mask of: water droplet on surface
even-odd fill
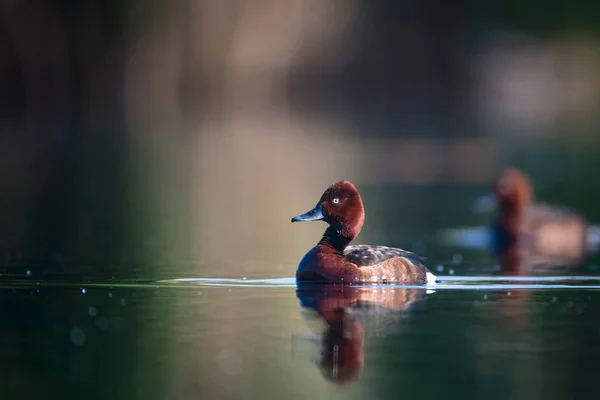
[[[31,271],[30,270],[26,270],[26,275],[30,276],[31,275]]]
[[[84,288],[82,289],[81,290],[82,294],[86,294],[86,289]]]
[[[483,297],[484,300],[487,300],[488,299],[488,295],[486,293]]]
[[[450,275],[454,275],[455,271],[452,269],[450,269],[449,272]]]
[[[70,334],[70,338],[71,342],[77,346],[81,346],[85,343],[86,339],[86,335],[82,329],[76,326],[75,326],[71,329]]]
[[[97,313],[97,311],[95,307],[91,306],[90,308],[89,306],[88,313],[91,317],[95,317]]]
[[[438,272],[442,272],[444,270],[444,266],[442,265],[438,265],[436,268]]]
[[[511,296],[511,292],[507,292],[507,296]]]
[[[112,296],[112,292],[109,292],[108,295],[109,298],[112,298],[113,294]]]

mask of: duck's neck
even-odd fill
[[[519,228],[521,225],[523,218],[523,214],[522,210],[512,210],[509,212],[502,212],[498,217],[496,221],[497,239],[501,245],[510,245],[516,243],[519,232]]]
[[[325,232],[322,237],[318,244],[318,245],[323,247],[327,249],[330,249],[338,253],[342,254],[344,250],[352,240],[352,238],[347,237],[339,233],[330,226]]]
[[[504,215],[518,217],[522,216],[525,212],[525,211],[531,204],[527,202],[507,201],[500,204],[500,213]]]

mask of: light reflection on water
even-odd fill
[[[147,282],[98,282],[94,283],[28,282],[3,282],[3,304],[15,306],[20,316],[20,337],[4,336],[5,348],[0,370],[21,370],[53,377],[64,390],[72,380],[101,379],[103,397],[136,398],[143,392],[151,398],[167,398],[175,392],[178,398],[263,397],[396,398],[399,386],[408,397],[464,398],[465,388],[473,389],[472,399],[495,393],[498,380],[506,386],[497,394],[505,399],[525,381],[532,382],[523,393],[535,397],[549,389],[572,393],[570,386],[587,374],[551,360],[576,360],[593,372],[599,334],[600,278],[589,276],[556,277],[500,276],[483,277],[440,276],[442,283],[425,287],[317,285],[296,287],[295,278],[263,279],[188,278]],[[19,348],[23,342],[36,350],[29,359],[8,357],[9,349]],[[52,315],[52,330],[47,329],[39,315]],[[545,389],[540,389],[538,376],[544,376]],[[5,321],[6,332],[10,332],[10,322]],[[39,367],[30,371],[30,362]],[[432,378],[440,384],[430,385]]]
[[[365,288],[398,289],[410,288],[429,291],[442,290],[489,290],[512,289],[600,289],[600,277],[596,276],[454,276],[438,276],[439,284],[413,286],[389,284],[363,285],[352,285],[347,287]],[[210,278],[180,278],[171,280],[165,280],[160,283],[175,284],[179,282],[183,283],[210,286],[235,287],[246,287],[279,288],[296,287],[296,278],[260,279]],[[530,282],[525,284],[519,282]]]

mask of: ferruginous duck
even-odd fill
[[[358,235],[364,223],[365,213],[360,194],[354,185],[347,181],[340,181],[327,188],[314,208],[306,213],[293,217],[291,222],[314,221],[322,220],[329,224],[318,244],[305,255],[297,268],[296,277],[298,281],[323,281],[332,283],[351,284],[378,283],[393,283],[409,285],[435,284],[436,278],[423,264],[423,258],[411,252],[397,248],[367,245],[349,245]]]
[[[502,257],[508,257],[519,262],[526,262],[531,265],[546,264],[577,263],[589,252],[597,250],[600,240],[600,229],[589,224],[583,216],[564,207],[538,203],[534,203],[534,194],[530,180],[523,172],[515,168],[506,168],[495,180],[492,186],[492,193],[478,199],[479,211],[498,205],[499,210],[492,229],[493,246],[497,254]]]

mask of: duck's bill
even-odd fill
[[[292,218],[290,222],[298,222],[315,221],[322,220],[325,218],[321,207],[319,203],[313,209],[304,214],[298,215]]]
[[[492,193],[487,193],[477,198],[474,202],[473,207],[475,212],[480,213],[485,213],[493,211],[497,206],[497,201]]]

